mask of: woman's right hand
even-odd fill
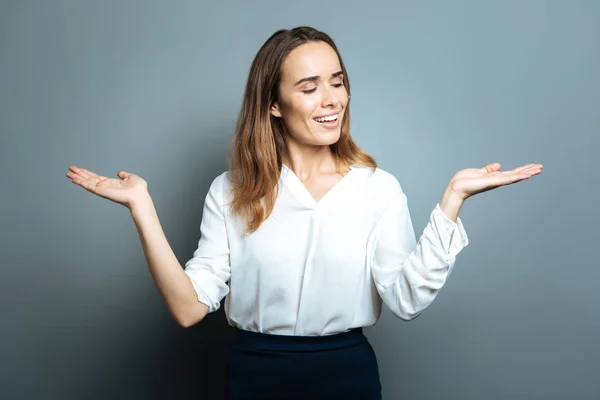
[[[132,205],[135,201],[148,195],[147,186],[147,182],[139,176],[123,171],[119,171],[117,175],[120,179],[108,178],[94,173],[86,169],[71,165],[69,167],[70,171],[66,175],[74,183],[82,187],[92,193],[122,205],[130,209]]]

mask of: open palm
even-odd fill
[[[139,198],[147,193],[147,182],[139,176],[123,171],[119,171],[117,175],[120,179],[109,178],[104,176],[99,175],[88,170],[71,165],[66,176],[70,178],[72,182],[82,187],[88,191],[99,196],[130,208],[132,202]]]
[[[454,191],[458,193],[465,199],[478,193],[481,193],[501,186],[508,185],[527,179],[542,172],[543,168],[543,164],[527,164],[512,170],[504,171],[500,171],[501,163],[491,163],[482,168],[471,168],[462,170],[456,173],[452,179],[452,186]]]

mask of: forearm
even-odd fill
[[[440,208],[448,218],[452,220],[453,222],[457,222],[457,218],[459,214],[461,208],[464,202],[463,198],[453,190],[451,184],[449,184],[444,191],[440,200]]]
[[[167,240],[161,225],[150,195],[136,201],[130,208],[131,214],[139,234],[145,257],[152,277],[171,314],[181,326],[188,326],[202,319],[208,311],[208,307],[198,301],[196,293],[189,278],[181,266]]]
[[[430,217],[430,221],[424,230],[422,236],[415,245],[412,232],[402,235],[409,240],[405,253],[408,253],[408,249],[415,249],[395,268],[387,267],[385,272],[395,270],[399,272],[391,284],[382,287],[378,287],[381,297],[391,310],[393,314],[404,320],[411,320],[415,318],[434,301],[439,291],[443,287],[455,265],[455,258],[457,251],[468,243],[465,235],[463,242],[459,237],[460,233],[455,229],[448,240],[447,236],[448,227],[446,219],[439,214],[438,210],[433,210]],[[438,206],[448,219],[456,223],[458,222],[458,215],[464,201],[449,185],[444,192]],[[452,242],[454,236],[458,241],[453,247]],[[388,279],[379,279],[379,282],[384,282]],[[391,241],[396,244],[400,239]],[[401,218],[389,218],[396,221]]]

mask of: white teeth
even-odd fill
[[[329,122],[337,120],[338,116],[338,114],[330,116],[319,118],[315,118],[315,121],[320,122]]]

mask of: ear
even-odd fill
[[[275,102],[271,107],[270,111],[273,116],[279,118],[281,118],[281,112],[279,106],[277,102]]]

